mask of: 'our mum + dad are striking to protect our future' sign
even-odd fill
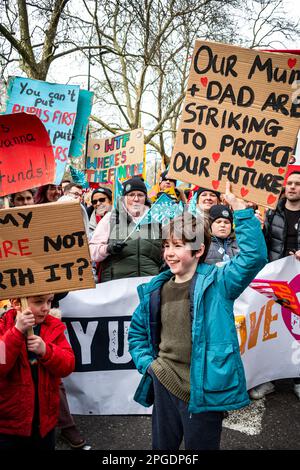
[[[225,192],[225,184],[228,179],[232,183],[232,190],[237,196],[264,206],[274,208],[278,201],[289,160],[293,154],[300,122],[300,59],[297,55],[269,53],[216,43],[196,41],[190,72],[180,125],[177,134],[168,176],[207,188]]]

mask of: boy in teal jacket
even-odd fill
[[[136,401],[144,406],[154,405],[152,416],[152,439],[153,449],[178,450],[184,436],[186,450],[218,449],[220,445],[223,415],[224,411],[241,408],[249,404],[245,377],[233,315],[233,303],[267,262],[267,251],[261,227],[252,209],[247,209],[244,201],[237,199],[230,191],[231,184],[227,183],[226,198],[233,210],[237,241],[240,248],[239,254],[221,268],[203,263],[209,247],[210,234],[204,223],[204,241],[195,247],[194,238],[195,233],[185,226],[180,237],[178,228],[183,219],[176,218],[171,222],[168,235],[164,242],[164,258],[170,269],[158,275],[148,283],[138,287],[140,303],[133,315],[129,332],[129,350],[137,368],[143,377],[134,397]],[[201,228],[197,220],[197,232]]]

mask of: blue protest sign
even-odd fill
[[[70,146],[69,155],[70,159],[74,158],[78,158],[82,156],[85,143],[88,125],[89,119],[91,113],[93,101],[93,97],[94,93],[87,90],[80,90],[77,108],[77,112],[75,124],[73,132],[73,138]]]

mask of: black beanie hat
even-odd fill
[[[147,198],[147,189],[145,184],[142,178],[136,176],[128,180],[123,183],[123,196],[125,196],[129,193],[133,191],[139,191],[143,192],[146,196]]]
[[[176,185],[177,181],[178,180],[167,177],[168,171],[169,170],[166,170],[162,172],[160,176],[159,183],[159,184],[163,181],[173,181]]]
[[[220,200],[221,193],[217,191],[210,189],[204,188],[200,188],[196,191],[197,195],[197,200],[199,196],[202,192],[210,192],[214,193]]]
[[[228,206],[223,205],[219,204],[221,205],[215,205],[211,207],[209,211],[210,221],[211,224],[216,220],[220,218],[228,219],[231,223],[232,226],[233,220],[233,216],[232,212],[228,207]]]
[[[104,187],[100,187],[96,189],[92,192],[91,200],[93,200],[94,195],[99,193],[102,194],[106,195],[110,200],[111,202],[112,200],[112,191],[108,188]]]

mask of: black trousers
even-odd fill
[[[154,386],[154,403],[152,415],[152,446],[154,450],[178,450],[184,438],[185,450],[218,450],[220,445],[222,426],[222,421],[224,416],[224,412],[206,412],[194,414],[190,414],[188,410],[188,404],[176,397],[163,386],[156,377],[154,373],[150,370]]]
[[[30,437],[19,436],[15,435],[3,434],[0,433],[0,450],[23,450],[54,451],[55,449],[55,430],[50,431],[43,439],[39,434],[38,429],[35,429]]]

